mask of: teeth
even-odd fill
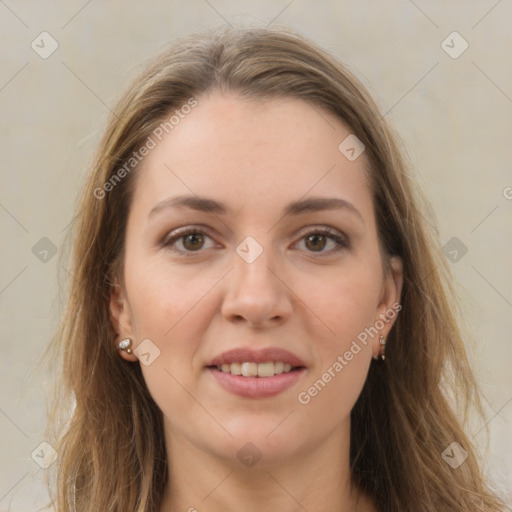
[[[274,375],[274,363],[272,362],[269,362],[265,363],[261,363],[257,365],[258,377],[269,377]]]
[[[256,363],[242,363],[241,366],[241,370],[242,376],[247,377],[252,377],[257,376],[258,372],[258,364]]]
[[[228,370],[227,368],[226,372],[229,372],[234,375],[242,375],[242,367],[241,363],[232,363],[231,365],[227,364]]]
[[[251,362],[224,364],[217,366],[217,370],[235,375],[241,375],[245,377],[269,377],[280,374],[290,372],[292,368],[291,364],[277,361],[279,362],[273,362],[257,363]]]

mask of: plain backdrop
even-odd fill
[[[229,24],[241,26],[285,25],[296,29],[339,57],[363,80],[401,136],[419,182],[436,212],[440,236],[458,285],[472,363],[486,397],[490,440],[487,447],[484,425],[477,423],[469,434],[483,448],[485,469],[512,498],[512,346],[511,342],[512,318],[512,179],[510,154],[512,139],[511,0],[446,1],[399,0],[383,2],[364,0],[337,1],[277,0],[270,1],[186,0],[142,2],[126,1],[74,0],[65,2],[0,0],[0,233],[1,237],[0,298],[1,345],[0,364],[0,511],[32,512],[45,503],[44,470],[37,462],[44,438],[47,377],[33,369],[55,328],[59,312],[57,276],[61,246],[72,217],[77,193],[105,123],[109,110],[146,60],[161,51],[170,40],[189,32]]]

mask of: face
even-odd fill
[[[390,258],[391,271],[385,272],[379,248],[374,209],[365,173],[365,154],[350,162],[337,147],[352,131],[338,119],[297,99],[252,100],[216,93],[198,98],[198,105],[145,157],[136,186],[127,224],[123,285],[112,291],[111,312],[120,338],[132,337],[148,389],[163,413],[167,443],[179,440],[193,449],[236,462],[238,451],[250,441],[262,455],[262,464],[294,459],[329,443],[347,438],[350,411],[362,390],[372,357],[379,352],[379,333],[386,337],[394,321],[388,315],[399,300],[401,284],[400,261]],[[136,357],[123,353],[123,358],[136,362]]]

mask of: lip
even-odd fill
[[[243,347],[227,351],[212,359],[206,368],[222,388],[238,396],[249,398],[263,398],[275,396],[285,391],[297,383],[306,371],[305,363],[296,355],[286,350],[276,347],[271,347],[258,350]],[[296,369],[289,372],[267,377],[245,377],[219,371],[216,367],[226,364],[245,362],[261,363],[270,362],[281,362],[289,364]]]
[[[263,398],[275,396],[295,385],[306,371],[306,368],[302,367],[283,374],[275,375],[272,377],[246,377],[234,375],[220,371],[215,368],[207,368],[221,386],[226,390],[238,396],[249,398]]]
[[[304,367],[305,363],[296,355],[286,350],[276,347],[271,347],[258,350],[242,347],[227,351],[211,360],[211,362],[206,366],[220,366],[224,364],[252,362],[256,363],[275,362],[281,362],[290,364],[293,367]]]

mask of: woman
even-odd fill
[[[392,132],[362,85],[335,60],[298,35],[268,30],[229,31],[186,38],[154,61],[135,81],[115,108],[84,190],[75,227],[71,290],[67,312],[54,344],[62,354],[65,385],[74,407],[57,449],[60,459],[55,501],[58,511],[129,511],[152,512],[240,510],[379,511],[501,511],[505,508],[484,483],[473,449],[448,400],[454,390],[464,412],[478,393],[456,322],[446,266],[422,213],[421,196],[415,191]],[[62,414],[63,419],[70,402],[61,400]]]

